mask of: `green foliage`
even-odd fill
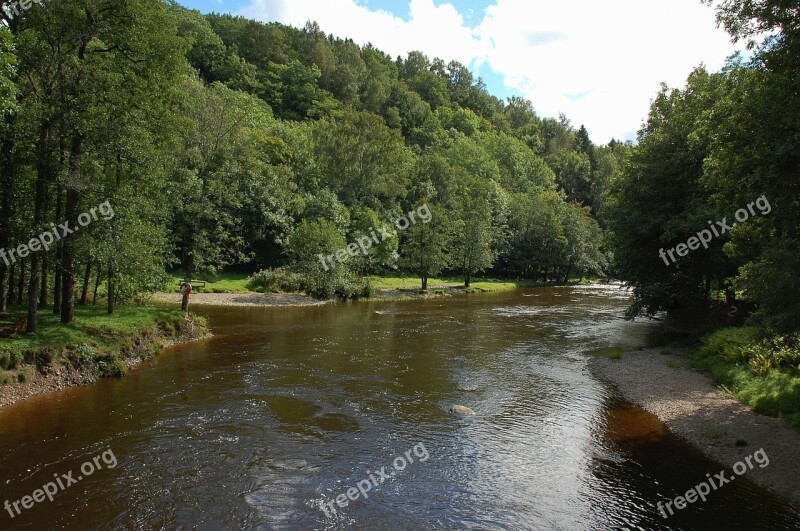
[[[740,362],[747,361],[747,348],[757,340],[758,336],[758,329],[750,327],[743,327],[741,328],[724,328],[704,337],[702,341],[701,352],[706,355],[713,355],[720,356],[727,361],[732,362]]]
[[[427,289],[427,282],[429,277],[437,275],[450,264],[451,257],[448,250],[452,240],[450,220],[446,211],[437,205],[430,207],[431,219],[427,224],[419,221],[403,232],[403,245],[401,255],[401,264],[410,271],[414,271],[420,276],[422,283],[422,290]]]
[[[800,80],[797,59],[800,54],[800,34],[796,5],[776,0],[706,0],[717,5],[718,20],[736,40],[744,40],[753,52],[748,60],[735,56],[721,73],[710,74],[700,68],[691,74],[684,89],[672,91],[665,86],[652,104],[649,118],[619,179],[609,179],[607,198],[600,204],[611,231],[616,272],[634,287],[635,299],[629,315],[651,314],[666,309],[707,308],[715,291],[737,291],[759,307],[750,322],[766,332],[789,333],[800,330],[800,292],[797,288],[800,226],[796,212],[800,194],[796,186],[799,138],[796,133],[800,110]],[[697,249],[671,266],[659,261],[657,246],[669,249],[706,227],[708,220],[732,220],[734,213],[759,199],[768,203],[770,208],[711,242],[709,249]],[[760,354],[754,359],[763,372],[769,368],[768,358]]]
[[[253,275],[248,278],[247,287],[250,290],[265,293],[274,293],[287,292],[292,293],[301,291],[303,288],[303,281],[302,276],[282,267],[277,269],[263,270]]]
[[[784,417],[800,429],[800,342],[797,336],[776,336],[760,339],[756,328],[729,328],[720,330],[704,338],[702,347],[693,353],[693,364],[710,373],[715,380],[731,391],[739,400],[760,412],[775,416]]]
[[[88,295],[93,284],[114,303],[140,302],[142,295],[175,281],[163,273],[179,268],[191,278],[211,281],[204,291],[246,291],[245,275],[229,280],[216,275],[225,268],[260,272],[252,278],[253,289],[303,289],[318,296],[352,298],[372,291],[362,276],[376,273],[419,274],[424,284],[433,274],[463,274],[467,283],[476,274],[563,278],[603,268],[603,236],[589,211],[571,204],[571,198],[593,208],[620,166],[614,156],[601,157],[603,147],[593,145],[585,128],[576,131],[566,118],[541,120],[526,99],[495,99],[465,65],[415,52],[397,60],[369,45],[329,36],[314,22],[301,29],[225,15],[203,15],[172,2],[132,0],[110,10],[108,0],[49,2],[23,16],[19,25],[0,29],[0,105],[5,112],[0,187],[14,205],[0,205],[1,241],[108,201],[114,206],[115,218],[94,223],[66,243],[65,268],[75,273],[78,294],[85,271]],[[419,204],[429,204],[435,219],[376,243],[368,253],[328,269],[320,260]],[[46,255],[51,286],[57,249],[30,262],[38,268]]]
[[[325,265],[319,256],[326,257],[346,248],[345,240],[338,228],[333,222],[325,219],[317,219],[313,221],[303,221],[292,233],[287,240],[287,249],[295,264],[298,271],[305,273],[317,273],[327,269],[331,265]],[[343,263],[333,267],[345,267]]]
[[[0,26],[0,115],[3,115],[12,110],[16,105],[16,87],[15,78],[17,58],[13,51],[13,36],[10,30],[5,26]]]

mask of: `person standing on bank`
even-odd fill
[[[182,303],[181,307],[182,311],[188,312],[189,306],[189,298],[192,291],[192,286],[189,280],[185,280],[181,285],[180,292],[182,296]]]

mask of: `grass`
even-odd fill
[[[722,329],[704,338],[702,347],[695,349],[692,353],[692,365],[711,376],[714,381],[744,404],[763,414],[785,419],[800,431],[800,367],[775,367],[762,372],[756,373],[746,358],[746,347],[753,341],[753,330],[743,329]]]
[[[390,290],[390,289],[403,290],[417,290],[421,289],[421,281],[419,277],[413,276],[383,277],[381,276],[369,276],[373,289]],[[523,286],[528,286],[529,284],[525,282],[506,281],[493,279],[476,279],[471,282],[471,286],[466,290],[471,293],[480,292],[492,292],[511,291]],[[432,278],[428,280],[428,290],[441,289],[451,287],[464,287],[464,280],[462,277],[445,277],[441,278]]]
[[[215,275],[202,275],[200,279],[207,282],[205,287],[194,286],[194,292],[199,293],[251,293],[247,286],[249,274],[245,273],[233,272],[223,272]],[[500,292],[511,291],[521,287],[551,287],[553,283],[527,281],[514,281],[478,278],[473,280],[470,287],[464,290],[468,293]],[[421,290],[421,279],[416,276],[369,276],[373,289],[380,290]],[[463,277],[429,278],[428,289],[432,291],[441,289],[463,287],[464,283]],[[169,291],[177,292],[180,284],[184,278],[184,272],[172,272],[170,276]],[[582,283],[590,283],[592,279],[584,279]],[[577,283],[577,279],[572,279]]]
[[[421,281],[419,277],[409,276],[390,277],[370,276],[369,279],[372,285],[373,289],[379,289],[416,290],[421,289]],[[432,278],[428,280],[428,289],[452,287],[463,285],[463,280],[459,281],[440,279],[434,279]]]
[[[204,275],[198,280],[207,282],[205,287],[193,286],[193,291],[197,293],[232,293],[236,294],[245,293],[251,293],[247,287],[247,283],[249,275],[245,273],[233,272],[222,272],[215,275]],[[174,272],[170,274],[170,281],[169,290],[177,292],[181,283],[185,277],[184,272]]]
[[[108,316],[104,307],[98,306],[80,307],[76,308],[76,323],[71,325],[61,324],[58,317],[48,310],[39,312],[38,333],[31,335],[21,335],[0,339],[0,383],[7,383],[11,380],[25,381],[31,377],[35,369],[42,370],[53,362],[62,363],[68,362],[78,366],[96,366],[100,376],[117,376],[124,372],[121,354],[132,348],[143,335],[157,332],[160,337],[178,336],[186,326],[182,312],[148,307],[118,307],[113,316]],[[11,307],[10,311],[16,314],[23,314],[25,309],[21,307]],[[199,326],[204,327],[204,322],[198,322]]]
[[[589,354],[601,356],[605,357],[612,360],[621,360],[624,348],[617,347],[604,347],[596,349],[590,351]]]

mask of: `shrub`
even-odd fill
[[[751,369],[756,375],[763,375],[775,368],[783,368],[800,370],[800,346],[796,337],[788,336],[776,336],[766,340],[748,345],[743,349]]]
[[[706,336],[702,340],[701,353],[720,356],[727,361],[736,363],[741,362],[746,362],[749,356],[747,348],[757,341],[758,334],[757,329],[749,327],[744,327],[740,328],[724,328]]]
[[[112,377],[117,378],[121,377],[128,371],[128,367],[124,360],[117,358],[111,355],[103,355],[98,358],[97,366],[100,376],[106,378]]]
[[[253,291],[274,293],[279,292],[297,292],[303,290],[303,277],[299,274],[284,268],[263,270],[255,274],[248,278],[247,288]]]
[[[85,344],[81,344],[72,350],[68,357],[68,358],[76,368],[84,367],[92,363],[97,355],[96,351],[89,345]]]
[[[302,275],[302,281],[303,289],[310,295],[319,299],[326,299],[337,298],[344,301],[370,297],[373,292],[372,284],[368,277],[362,277],[345,268],[337,268],[328,272],[310,272]]]

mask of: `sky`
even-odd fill
[[[697,0],[249,0],[180,0],[183,6],[206,12],[230,13],[266,22],[275,21],[302,28],[308,20],[317,20],[323,31],[363,44],[370,43],[394,57],[416,50],[447,61],[455,59],[468,66],[473,73],[482,77],[490,93],[502,99],[515,95],[529,99],[540,116],[557,118],[562,112],[576,128],[585,124],[594,143],[605,144],[613,138],[633,141],[662,82],[672,87],[682,86],[693,68],[702,65],[717,71],[737,49],[727,34],[716,26],[713,9]]]

